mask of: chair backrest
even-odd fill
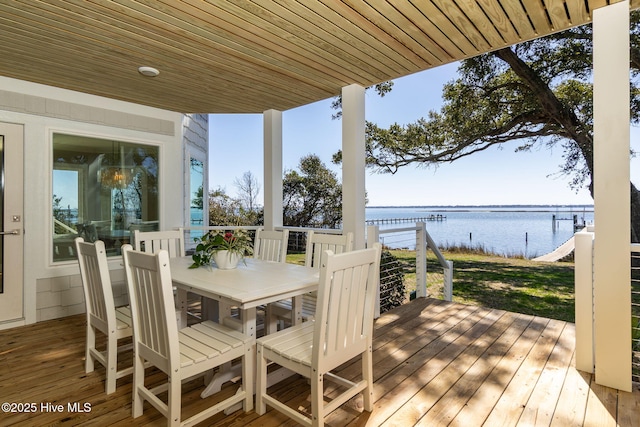
[[[151,362],[166,373],[179,369],[180,365],[179,341],[173,298],[173,294],[168,252],[164,249],[152,254],[132,250],[132,245],[123,245],[122,250],[130,302],[133,323],[134,353]]]
[[[353,247],[353,232],[348,232],[345,234],[329,234],[317,233],[312,230],[307,233],[305,257],[305,265],[311,267],[320,269],[321,259],[325,251],[329,250],[336,254],[352,251]]]
[[[287,247],[288,245],[289,230],[277,231],[266,231],[262,229],[257,229],[254,242],[254,258],[263,260],[281,262],[286,262]]]
[[[166,250],[170,258],[185,256],[184,237],[182,230],[154,231],[145,232],[138,230],[133,230],[134,235],[133,246],[136,251],[142,251],[148,253],[155,253],[161,250]]]
[[[312,364],[322,372],[332,369],[366,350],[372,340],[374,310],[381,252],[381,245],[377,242],[372,248],[339,254],[335,254],[331,251],[326,251],[320,270],[320,277],[315,318]]]
[[[98,236],[97,229],[95,224],[78,224],[77,227],[79,235],[87,242],[94,242],[98,240]]]
[[[76,237],[75,243],[84,295],[88,322],[107,334],[111,328],[115,328],[116,322],[115,305],[109,272],[106,252],[104,243],[99,240],[92,243],[86,243],[82,237]]]

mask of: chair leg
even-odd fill
[[[244,408],[246,413],[253,410],[253,397],[255,386],[253,378],[253,366],[255,365],[254,352],[255,343],[254,345],[248,346],[242,359],[242,381],[245,394]],[[266,365],[265,370],[266,372]]]
[[[168,413],[167,415],[169,423],[168,424],[173,427],[179,427],[181,422],[181,382],[180,378],[174,378],[170,376],[168,379],[169,383],[168,398]]]
[[[263,397],[266,393],[267,385],[267,364],[265,359],[262,354],[262,347],[258,345],[257,352],[257,369],[256,376],[257,380],[256,391],[256,411],[259,415],[263,415],[266,411],[266,405],[264,402]]]
[[[87,327],[86,346],[85,369],[85,373],[94,372],[94,360],[91,354],[91,349],[95,349],[95,342],[96,336],[95,329],[89,324]]]
[[[136,354],[134,349],[134,364],[133,383],[132,387],[133,391],[132,416],[133,418],[137,418],[143,414],[143,408],[144,400],[139,390],[144,389],[144,380],[145,372],[144,361]]]
[[[323,426],[324,424],[324,407],[323,394],[324,390],[323,385],[323,375],[313,371],[312,369],[312,378],[310,378],[311,384],[311,403],[312,427]]]
[[[106,381],[105,379],[106,387],[106,394],[110,394],[114,392],[116,388],[117,366],[117,339],[115,335],[115,332],[111,332],[107,337],[107,345],[106,364],[105,368],[106,372]]]
[[[372,356],[372,347],[373,346],[369,345],[366,352],[362,353],[362,370],[363,380],[365,380],[367,384],[366,388],[363,391],[363,398],[364,410],[370,412],[373,410],[373,379]]]

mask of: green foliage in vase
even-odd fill
[[[197,245],[194,254],[192,255],[193,263],[189,268],[196,268],[200,266],[210,264],[213,254],[219,251],[225,250],[239,255],[243,258],[244,256],[253,254],[253,242],[245,229],[232,230],[234,231],[216,230],[211,230],[201,238],[194,239]]]

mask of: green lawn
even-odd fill
[[[545,263],[516,258],[507,258],[483,254],[455,253],[444,251],[444,255],[447,260],[453,261],[453,300],[461,303],[477,305],[574,322],[574,264],[569,262]],[[430,250],[427,259],[428,283],[428,295],[442,299],[442,271],[435,257]],[[415,252],[406,250],[392,250],[391,252],[405,264],[405,283],[408,289],[415,289]]]
[[[452,261],[454,270],[453,301],[466,304],[477,305],[572,322],[574,321],[574,264],[569,262],[545,263],[516,258],[506,258],[492,255],[448,252],[443,252],[446,259]],[[428,295],[437,298],[442,298],[442,271],[434,255],[429,250],[427,259],[428,281]],[[415,252],[407,250],[392,250],[391,253],[399,259],[403,266],[405,274],[405,285],[408,292],[415,289]],[[304,264],[304,254],[291,254],[287,256],[287,262]]]

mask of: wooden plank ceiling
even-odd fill
[[[181,112],[218,113],[253,113],[271,109],[285,110],[338,95],[343,87],[353,83],[368,86],[448,63],[571,27],[590,22],[593,10],[621,0],[224,0],[90,0],[17,0],[0,2],[0,75]],[[161,75],[152,78],[140,76],[138,66],[156,67]]]

